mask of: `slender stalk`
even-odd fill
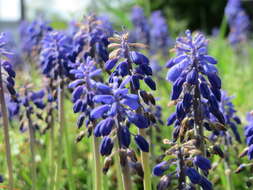
[[[121,173],[123,184],[124,190],[131,190],[132,188],[132,184],[130,174],[128,161],[127,156],[125,152],[126,151],[121,151],[120,146],[120,141],[118,138],[116,143],[118,144],[117,149],[117,154],[119,154],[119,159],[120,163]],[[116,124],[118,129],[121,127],[119,122],[118,118],[114,119],[116,120]],[[118,134],[117,136],[119,136]]]
[[[194,112],[194,123],[195,121],[194,130],[195,134],[197,138],[198,143],[198,147],[201,151],[203,156],[206,156],[206,153],[204,141],[204,135],[202,123],[202,117],[200,101],[201,103],[201,97],[199,87],[199,83],[198,81],[194,88],[193,106]],[[198,190],[201,189],[198,185],[197,188]],[[204,174],[201,170],[201,174],[205,175]],[[197,170],[198,170],[197,166],[196,169]]]
[[[229,149],[228,145],[225,145],[225,157],[224,162],[225,172],[227,183],[227,190],[234,190],[234,188],[231,176],[231,170],[229,162]]]
[[[55,143],[54,144],[55,137],[54,139],[55,134],[54,129],[54,121],[52,116],[52,120],[50,122],[50,135],[49,152],[49,165],[50,169],[49,167],[50,175],[50,183],[49,185],[50,189],[53,189],[54,185],[54,174],[55,170],[54,159],[54,153],[55,147],[54,149]]]
[[[60,172],[62,161],[63,142],[62,137],[64,137],[66,148],[66,160],[68,172],[68,178],[69,188],[70,190],[74,190],[75,188],[75,186],[72,173],[72,159],[70,151],[70,146],[68,136],[68,131],[66,127],[65,128],[65,123],[64,104],[64,89],[61,80],[59,81],[58,92],[58,115],[60,128],[59,130],[59,134],[58,139],[59,137],[58,148],[56,174],[55,186],[54,190],[58,190],[59,188],[60,183],[59,182]]]
[[[75,186],[73,173],[72,168],[73,170],[73,162],[71,150],[71,146],[69,140],[69,136],[68,127],[64,127],[64,140],[66,149],[65,154],[66,152],[66,160],[68,175],[68,181],[70,190],[74,190],[76,189]],[[66,120],[64,119],[63,119],[64,121]]]
[[[144,190],[150,190],[152,189],[151,180],[150,172],[149,157],[149,153],[141,151],[141,161],[144,174],[143,184],[144,186]],[[127,60],[127,62],[129,66],[130,70],[132,70],[132,63],[130,58],[129,49],[129,48],[126,41],[123,39],[122,43],[121,41],[122,47],[123,50],[124,48],[124,56]],[[134,88],[131,82],[130,86],[131,92],[131,93],[135,94],[139,97],[138,90],[134,89]],[[145,129],[138,129],[138,133],[145,138],[146,136]],[[136,112],[142,115],[142,109],[143,108],[139,107]]]
[[[201,104],[200,106],[201,99],[199,87],[199,83],[198,82],[194,88],[193,108],[194,110],[194,120],[195,124],[194,128],[195,134],[199,142],[198,141],[199,146],[198,148],[200,149],[204,157],[206,154],[206,153],[204,141],[204,134],[203,130],[202,121]]]
[[[116,138],[115,148],[116,150],[115,158],[115,162],[117,177],[117,189],[119,190],[123,190],[123,181],[121,176],[121,172],[120,159],[119,147],[118,138]]]
[[[144,175],[143,183],[144,187],[144,190],[152,190],[151,185],[150,167],[149,160],[149,154],[150,153],[141,151],[141,161],[143,169]],[[145,129],[139,129],[139,134],[145,138],[146,136]]]
[[[31,172],[32,178],[31,176],[32,182],[32,190],[36,190],[37,177],[36,170],[35,153],[35,133],[31,118],[30,117],[29,113],[27,113],[27,115],[29,126],[28,125],[29,130],[29,134],[30,142],[29,140],[31,155]]]
[[[92,134],[93,142],[93,154],[95,173],[95,188],[93,189],[97,190],[101,190],[102,188],[102,168],[100,159],[99,146],[99,138],[98,138],[93,135]]]
[[[128,160],[125,154],[125,151],[124,153],[119,152],[120,156],[120,161],[121,169],[123,184],[124,190],[132,190],[132,184],[130,174]]]
[[[225,168],[225,171],[228,171],[226,172],[227,186],[227,190],[234,190],[234,189],[231,176],[231,170],[227,162],[225,160],[224,164]]]
[[[63,89],[61,87],[59,83],[57,94],[58,106],[58,116],[60,128],[59,127],[58,143],[58,147],[57,159],[55,175],[55,183],[54,190],[58,190],[59,188],[60,183],[59,180],[60,176],[60,172],[62,161],[62,152],[63,148],[62,143],[62,138],[64,129],[64,125],[65,125],[63,120],[64,116],[63,112],[62,112],[61,108],[63,108],[63,104],[62,99],[64,95]]]
[[[6,105],[4,95],[3,82],[2,77],[1,64],[0,67],[0,96],[1,110],[3,122],[4,144],[5,142],[6,157],[8,169],[9,181],[9,190],[13,190],[14,185],[13,174],[13,168],[11,154],[10,140],[9,133],[8,117]]]
[[[178,164],[177,162],[179,170],[178,185],[178,190],[183,190],[185,185],[184,186],[185,182],[185,180],[186,176],[185,178],[184,165],[184,161],[181,148],[179,147],[177,156],[178,160]]]

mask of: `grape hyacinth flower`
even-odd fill
[[[228,0],[227,4],[225,8],[225,14],[228,20],[229,24],[231,24],[233,22],[237,15],[240,10],[241,12],[242,7],[241,6],[241,0]]]
[[[42,44],[41,43],[43,38],[48,32],[52,31],[52,29],[49,25],[49,23],[41,18],[39,18],[30,23],[26,21],[21,22],[20,27],[20,39],[22,52],[30,59],[34,60],[34,57],[38,57],[40,53]]]
[[[247,116],[246,118],[248,123],[245,127],[244,130],[244,134],[246,138],[246,143],[248,147],[247,150],[248,159],[251,160],[252,160],[253,156],[253,116],[252,112],[248,113],[247,112]]]
[[[94,167],[96,172],[96,178],[95,189],[97,190],[101,189],[102,185],[102,169],[100,160],[99,149],[99,138],[95,134],[95,127],[97,123],[97,119],[92,117],[91,113],[95,106],[93,98],[96,94],[99,94],[99,90],[103,92],[108,92],[108,87],[102,83],[97,81],[97,79],[100,79],[101,71],[103,71],[99,68],[97,68],[97,64],[91,57],[87,56],[82,62],[77,63],[77,67],[73,67],[70,71],[75,77],[76,79],[69,84],[69,88],[73,89],[72,96],[72,102],[74,103],[73,108],[73,113],[80,113],[77,122],[77,127],[80,128],[85,124],[86,126],[86,131],[81,131],[76,139],[77,143],[81,141],[86,133],[88,137],[92,135],[93,141],[93,154],[95,162],[94,161],[95,166]],[[110,139],[106,139],[102,142],[101,147],[105,147],[104,151],[100,151],[102,155],[107,155],[113,145]]]
[[[68,135],[67,127],[65,127],[64,100],[65,96],[65,86],[68,81],[69,80],[73,79],[73,75],[69,72],[71,68],[70,65],[70,61],[69,57],[71,53],[72,49],[72,39],[68,37],[65,33],[57,31],[52,31],[47,33],[44,37],[42,41],[42,48],[40,54],[40,62],[42,73],[48,78],[52,78],[53,82],[57,84],[58,88],[57,89],[57,105],[60,128],[59,129],[59,137],[58,151],[57,157],[58,167],[56,167],[57,170],[61,170],[60,166],[62,159],[62,140],[65,135],[65,139],[66,147],[70,146]],[[70,189],[74,189],[75,184],[73,178],[71,165],[72,163],[72,154],[70,152],[66,153],[70,156],[66,157],[69,180],[68,181]],[[58,189],[59,183],[58,181],[60,173],[59,171],[55,171],[57,174],[55,181],[52,179],[54,183],[56,189]],[[66,151],[71,151],[70,148],[66,148]]]
[[[149,48],[149,53],[152,58],[150,61],[150,64],[152,68],[154,76],[156,76],[160,79],[162,79],[161,75],[162,67],[163,66],[159,65],[158,58],[160,56],[167,58],[168,52],[168,48],[171,46],[172,42],[171,38],[169,37],[168,26],[165,19],[162,14],[161,11],[154,11],[148,19],[145,17],[143,8],[137,6],[132,9],[132,22],[134,26],[134,27],[130,34],[129,41],[134,42],[141,42],[148,46]]]
[[[85,62],[85,57],[90,56],[99,64],[101,69],[105,66],[102,64],[108,60],[108,53],[107,49],[108,43],[109,45],[108,38],[113,32],[107,20],[103,17],[98,17],[94,15],[91,15],[86,17],[86,19],[82,22],[78,24],[78,28],[74,36],[73,37],[73,45],[74,47],[70,56],[69,55],[70,60],[74,63],[80,61],[78,62],[83,61]]]
[[[231,45],[236,46],[237,44],[244,43],[247,41],[249,32],[250,21],[248,16],[242,7],[241,2],[240,0],[229,0],[225,9],[225,14],[227,18],[230,29],[230,32],[228,38]]]
[[[220,91],[222,92],[219,94],[221,101],[219,105],[222,112],[225,118],[226,129],[231,129],[226,131],[214,131],[211,137],[212,140],[216,141],[219,136],[222,137],[224,137],[224,144],[227,146],[231,146],[232,144],[232,135],[230,134],[230,130],[232,131],[235,140],[239,143],[241,143],[241,139],[240,135],[238,131],[237,125],[240,125],[241,123],[241,122],[240,118],[236,115],[236,111],[232,102],[233,97],[226,95],[228,94],[224,91]],[[213,118],[213,122],[217,122],[217,119]]]
[[[206,189],[212,189],[212,184],[203,176],[207,176],[211,167],[211,163],[207,156],[211,156],[209,152],[214,152],[214,149],[220,150],[219,146],[206,146],[209,144],[206,141],[205,132],[207,129],[213,131],[219,131],[226,130],[225,126],[225,119],[219,107],[220,98],[221,81],[218,75],[218,72],[215,66],[217,62],[214,58],[208,55],[207,50],[207,41],[203,34],[199,33],[193,34],[188,30],[185,32],[186,36],[177,38],[175,48],[176,56],[171,59],[167,64],[167,67],[170,68],[167,75],[167,79],[173,83],[170,105],[176,105],[176,111],[168,117],[167,125],[171,125],[174,124],[173,137],[173,141],[164,141],[171,146],[166,152],[167,155],[173,155],[177,157],[177,163],[173,159],[167,161],[171,165],[176,164],[177,168],[178,188],[181,189],[197,184]],[[186,169],[193,166],[201,170],[201,174],[192,170]],[[192,184],[187,184],[186,176],[188,176]],[[216,122],[213,122],[212,118],[216,118]]]
[[[137,42],[137,41],[145,44],[149,44],[150,40],[149,38],[150,38],[149,24],[148,20],[144,14],[144,10],[140,7],[138,6],[134,6],[132,9],[131,16],[131,20],[133,24],[134,28],[130,35],[130,41],[133,42]]]
[[[160,49],[165,57],[168,53],[168,49],[170,45],[171,41],[170,37],[169,39],[168,26],[165,19],[162,14],[161,11],[153,11],[150,17],[150,28],[151,26],[150,33],[150,50],[151,54],[157,54]]]
[[[242,43],[245,43],[247,40],[249,35],[250,21],[248,16],[245,11],[241,10],[237,15],[234,20],[232,24],[230,26],[230,32],[228,37],[230,44],[234,45]]]
[[[253,125],[253,111],[249,112],[248,112],[246,116],[247,124],[244,128],[244,135],[246,139],[246,143],[247,147],[239,154],[239,158],[241,158],[245,156],[247,156],[250,161],[253,159]],[[248,168],[252,168],[253,164],[252,162],[248,162],[250,163],[241,163],[235,171],[235,173],[239,173],[243,171],[248,167]],[[249,182],[251,181],[250,176],[248,180]]]
[[[107,48],[114,48],[114,50],[110,53],[109,58],[105,65],[106,70],[112,71],[111,75],[109,79],[109,83],[114,85],[118,83],[118,87],[129,87],[131,95],[123,103],[129,106],[133,110],[137,110],[134,112],[130,111],[126,112],[129,122],[137,126],[139,132],[134,139],[139,149],[141,149],[141,157],[142,165],[144,172],[144,180],[143,178],[144,190],[151,189],[150,177],[149,170],[149,162],[148,158],[149,146],[145,138],[146,137],[146,133],[145,129],[151,125],[150,118],[151,117],[148,112],[145,112],[144,105],[155,104],[154,97],[149,93],[141,89],[140,81],[143,81],[148,86],[150,90],[156,90],[156,84],[153,80],[151,76],[152,74],[152,70],[149,64],[149,60],[146,56],[141,53],[136,51],[132,51],[131,48],[139,48],[146,47],[142,44],[136,43],[130,43],[128,40],[128,33],[124,33],[121,35],[115,34],[114,37],[108,38],[111,42]],[[122,125],[120,118],[117,126]],[[125,172],[123,172],[123,175],[130,175]],[[126,169],[127,163],[123,168],[123,170]],[[135,103],[139,101],[139,105]],[[142,104],[141,99],[143,102]]]
[[[5,147],[7,164],[8,168],[9,178],[9,190],[13,190],[14,186],[13,177],[13,169],[11,155],[11,149],[10,144],[8,116],[5,99],[5,93],[9,93],[11,97],[15,100],[16,100],[16,92],[14,88],[15,83],[14,79],[16,75],[15,71],[13,69],[12,65],[8,60],[8,59],[12,53],[8,50],[8,44],[5,33],[0,33],[0,96],[1,108],[1,112],[3,123],[3,130]]]
[[[232,140],[234,139],[239,143],[241,143],[241,139],[237,126],[241,124],[241,122],[240,118],[236,115],[236,111],[232,102],[232,97],[228,96],[226,92],[222,90],[219,96],[221,99],[221,101],[219,105],[222,112],[225,118],[225,127],[228,129],[225,131],[220,131],[214,130],[210,138],[214,143],[219,144],[224,144],[224,166],[226,170],[227,183],[229,188],[232,189],[233,185],[233,182],[231,176],[231,171],[232,173],[231,166],[232,158],[232,153],[235,152],[235,155],[238,155],[237,149],[234,147],[232,147],[235,142]],[[214,117],[213,119],[213,123],[217,122],[217,121]]]
[[[35,121],[44,121],[43,117],[42,116],[42,112],[46,105],[45,106],[44,98],[45,94],[44,90],[42,90],[35,92],[31,90],[32,86],[31,84],[26,84],[20,91],[21,99],[20,101],[23,109],[21,109],[20,118],[21,123],[20,124],[20,130],[21,132],[25,132],[28,127],[29,133],[29,140],[31,156],[31,173],[32,185],[32,189],[36,189],[36,185],[37,177],[35,157],[36,143],[36,130],[40,130],[39,123]]]
[[[62,32],[54,31],[52,31],[47,33],[44,37],[42,41],[42,49],[40,55],[41,66],[42,72],[45,76],[50,77],[55,79],[53,80],[61,79],[62,81],[64,76],[71,77],[69,73],[70,68],[69,65],[69,61],[68,57],[72,49],[71,43],[71,39],[68,37]]]

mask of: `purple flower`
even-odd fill
[[[248,122],[247,126],[245,126],[244,130],[244,134],[246,137],[246,141],[249,148],[248,149],[248,157],[250,161],[253,157],[253,139],[252,141],[253,135],[253,117],[252,113],[247,113],[247,114],[246,118]]]
[[[152,173],[154,174],[152,175],[158,176],[162,176],[164,173],[169,167],[168,163],[165,161],[162,162],[158,164],[154,167]]]
[[[225,9],[225,14],[227,18],[230,28],[230,32],[228,38],[230,43],[234,46],[240,43],[248,41],[247,40],[249,32],[249,28],[250,24],[249,18],[245,11],[243,9],[241,5],[241,1],[239,0],[229,0]]]
[[[185,172],[186,176],[188,176],[190,180],[193,184],[199,184],[202,179],[202,177],[198,172],[198,171],[193,168],[186,168]]]
[[[36,53],[35,55],[40,53],[41,45],[42,45],[41,42],[46,33],[52,30],[52,28],[47,24],[49,23],[41,18],[37,19],[30,23],[26,21],[23,21],[20,25],[20,34],[21,48],[24,53],[28,56],[34,55],[34,53]]]
[[[56,78],[56,80],[58,76],[62,77],[65,76],[69,76],[70,78],[70,72],[69,74],[70,69],[68,56],[72,48],[71,45],[71,39],[67,37],[64,33],[55,31],[52,31],[47,33],[44,37],[42,41],[42,49],[40,55],[41,67],[43,74],[44,74],[49,77]]]
[[[134,26],[134,28],[132,32],[131,33],[130,37],[131,41],[136,42],[136,41],[144,43],[144,44],[148,44],[149,42],[149,24],[147,19],[144,14],[144,10],[140,7],[136,6],[132,8],[131,16],[131,20]]]
[[[139,149],[144,152],[149,152],[149,145],[145,138],[140,135],[136,135],[134,138],[135,141]]]
[[[102,156],[107,156],[111,154],[113,146],[113,141],[110,139],[112,138],[110,138],[106,136],[107,137],[104,137],[100,145],[100,152]]]
[[[194,164],[201,169],[207,172],[211,169],[211,164],[210,160],[209,160],[206,158],[200,155],[197,156],[196,155],[193,161]]]
[[[169,47],[171,43],[171,39],[169,37],[168,26],[165,19],[162,14],[161,11],[153,11],[150,18],[150,24],[151,28],[150,31],[150,42],[151,54],[153,54],[157,53],[158,50],[162,50],[163,53],[166,57],[168,52],[168,47]]]

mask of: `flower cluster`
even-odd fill
[[[150,32],[150,48],[151,54],[157,53],[158,50],[162,50],[164,55],[167,55],[168,53],[168,48],[170,44],[171,40],[169,37],[168,28],[168,26],[165,19],[162,14],[161,11],[153,11],[150,17],[150,23],[151,27]]]
[[[131,19],[132,17],[132,22],[134,26],[133,31],[132,29],[130,37],[130,41],[137,42],[141,42],[149,46],[150,48],[150,54],[152,55],[156,54],[161,50],[164,56],[167,56],[168,51],[168,47],[169,47],[171,43],[171,39],[169,37],[168,26],[165,19],[162,14],[161,11],[153,11],[149,19],[145,17],[144,12],[144,11],[141,7],[135,6],[132,10]]]
[[[108,41],[108,37],[111,36],[113,31],[111,25],[108,20],[104,17],[97,17],[94,15],[90,15],[82,22],[77,24],[77,28],[75,33],[73,37],[73,43],[74,49],[73,47],[72,53],[69,57],[72,62],[80,61],[83,57],[91,56],[93,58],[99,63],[102,62],[106,62],[108,59],[108,54],[107,47],[109,43]],[[103,65],[100,67],[103,68]]]
[[[60,77],[66,76],[71,77],[70,73],[69,72],[70,68],[69,63],[70,62],[68,58],[70,53],[72,49],[72,42],[70,38],[66,36],[63,32],[53,31],[47,33],[44,37],[42,41],[42,49],[40,55],[41,67],[43,74],[56,80],[59,76]]]
[[[221,81],[218,75],[216,67],[214,66],[217,62],[215,59],[207,54],[207,41],[202,34],[198,33],[192,36],[189,30],[186,31],[186,37],[181,37],[176,40],[176,52],[177,56],[169,60],[166,67],[170,68],[167,75],[167,80],[173,82],[173,87],[172,91],[171,100],[178,102],[176,111],[168,120],[168,126],[175,122],[175,127],[182,122],[185,117],[199,117],[196,119],[205,119],[209,120],[210,116],[214,116],[221,124],[225,124],[225,119],[222,113],[219,108],[219,102],[221,99]],[[194,113],[192,113],[196,107],[200,111],[199,115]],[[196,98],[197,100],[200,103],[196,103]]]
[[[20,99],[20,103],[22,107],[21,111],[19,115],[20,119],[20,124],[19,128],[21,132],[25,132],[29,127],[31,127],[38,130],[40,129],[38,121],[44,121],[43,117],[42,116],[42,111],[46,106],[44,98],[45,96],[45,92],[44,90],[34,91],[31,90],[32,84],[28,84],[24,86],[24,87],[20,89],[20,95],[21,95]],[[32,118],[35,117],[36,119]],[[36,123],[33,122],[36,121]]]
[[[91,118],[90,113],[94,106],[93,97],[94,97],[96,93],[96,89],[104,89],[104,85],[101,83],[96,83],[95,78],[101,74],[101,69],[96,68],[96,62],[89,57],[87,57],[85,61],[86,62],[79,63],[77,68],[74,68],[69,71],[75,76],[76,80],[72,81],[69,85],[69,88],[73,89],[72,96],[72,101],[74,104],[73,109],[74,113],[81,113],[78,119],[77,124],[78,128],[81,128],[86,118],[86,126],[88,127],[91,122]]]
[[[228,94],[224,91],[221,91],[221,96],[220,109],[222,112],[225,118],[225,123],[227,128],[231,130],[234,135],[235,140],[240,143],[241,143],[241,139],[240,135],[238,131],[237,125],[241,124],[241,122],[240,118],[236,115],[236,111],[232,102],[232,99],[233,97],[226,95]],[[216,140],[217,137],[220,136],[224,137],[225,145],[232,145],[232,137],[228,130],[226,131],[214,131],[211,137],[212,140]],[[217,121],[215,120],[217,119],[213,118],[213,122]]]
[[[162,14],[161,11],[153,11],[149,19],[144,15],[144,10],[140,7],[136,6],[132,9],[132,13],[131,16],[134,27],[130,34],[130,40],[128,41],[135,42],[141,42],[145,44],[149,47],[149,53],[151,57],[150,62],[153,72],[153,74],[159,78],[162,78],[160,77],[161,75],[162,67],[159,62],[158,59],[159,56],[167,57],[168,53],[168,48],[171,46],[172,42],[171,38],[169,37],[168,26],[165,19]]]
[[[239,0],[229,0],[225,9],[225,14],[226,16],[230,27],[230,31],[229,36],[228,38],[230,43],[233,45],[239,44],[246,41],[248,37],[250,23],[249,18],[245,11],[244,10],[241,5],[241,1]]]
[[[132,7],[131,20],[133,24],[134,28],[132,32],[130,37],[132,41],[137,42],[135,41],[141,42],[145,44],[149,44],[149,24],[147,19],[144,14],[144,10],[140,7],[138,6]]]
[[[211,164],[210,160],[206,158],[212,152],[222,156],[222,152],[218,146],[212,146],[208,147],[204,134],[205,130],[220,131],[226,130],[225,126],[225,119],[220,109],[219,104],[221,100],[221,82],[216,67],[214,66],[217,62],[214,58],[208,55],[207,50],[207,39],[200,33],[193,34],[188,30],[185,32],[186,36],[177,38],[175,47],[176,57],[169,60],[166,66],[170,68],[167,75],[167,79],[173,83],[171,98],[172,102],[169,104],[176,104],[176,111],[168,118],[167,125],[174,124],[173,141],[168,143],[172,146],[166,151],[166,155],[172,155],[177,157],[177,162],[173,159],[162,163],[166,165],[164,172],[173,164],[177,164],[177,173],[179,189],[198,184],[204,189],[212,189],[212,184],[206,179],[204,175],[208,176],[208,172],[211,168]],[[187,184],[185,177],[188,176],[192,184]],[[154,175],[160,174],[156,172],[157,165],[153,170]],[[193,168],[200,168],[202,172],[202,176],[198,171]],[[180,142],[176,143],[179,138]],[[168,175],[172,176],[174,173]]]
[[[52,31],[52,29],[49,25],[48,22],[45,21],[41,18],[37,19],[30,23],[26,21],[23,21],[20,25],[20,34],[21,48],[24,53],[28,56],[31,56],[31,58],[35,55],[39,55],[41,48],[41,42],[43,38],[47,32]]]
[[[8,44],[5,33],[0,33],[0,67],[1,67],[0,71],[1,79],[3,82],[4,87],[7,89],[11,96],[15,97],[16,93],[15,88],[14,90],[15,81],[14,81],[16,74],[11,63],[8,60],[12,55],[11,51],[10,53],[7,47],[8,45]]]
[[[130,51],[130,47],[135,46],[141,46],[138,44],[128,42],[128,33],[125,33],[120,36],[116,35],[111,39],[112,43],[108,46],[116,48],[110,54],[109,60],[106,62],[105,67],[106,70],[112,71],[109,81],[108,91],[100,95],[96,95],[93,100],[97,103],[102,103],[103,105],[95,108],[91,113],[91,117],[97,118],[105,117],[108,119],[100,121],[94,131],[96,135],[102,135],[98,129],[106,128],[105,125],[107,120],[112,120],[113,116],[117,122],[115,125],[120,145],[119,147],[128,148],[130,143],[130,133],[126,124],[131,123],[135,125],[139,128],[146,128],[151,124],[147,116],[136,110],[141,109],[140,102],[140,96],[147,104],[151,101],[155,104],[154,98],[144,90],[140,90],[140,81],[143,80],[149,87],[152,91],[156,89],[155,83],[150,76],[152,75],[152,70],[149,65],[149,61],[147,57],[140,53],[135,51]],[[140,135],[134,135],[135,141],[140,149],[145,152],[149,152],[149,146],[146,140]],[[105,151],[107,146],[103,146],[102,142],[101,148],[101,152],[107,152],[107,156],[111,153],[111,149],[107,149],[110,151]],[[107,141],[103,140],[104,143],[108,142],[108,147],[112,148],[111,141]],[[106,137],[103,138],[107,140],[110,133],[106,133]],[[127,87],[130,82],[130,94]]]
[[[247,116],[247,118],[246,118],[248,122],[247,126],[245,126],[244,130],[244,134],[246,138],[246,142],[248,147],[247,150],[247,152],[249,160],[251,160],[253,157],[253,115],[252,113],[248,113]]]

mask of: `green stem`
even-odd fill
[[[31,172],[32,178],[31,176],[32,182],[32,190],[35,190],[36,188],[37,176],[36,171],[35,154],[35,133],[33,125],[31,119],[29,115],[29,113],[27,114],[28,118],[29,126],[28,125],[29,131],[30,142],[29,140],[31,155]]]
[[[123,186],[123,181],[121,175],[121,171],[120,160],[119,145],[118,140],[116,137],[115,147],[116,151],[115,156],[115,164],[116,168],[117,180],[117,188],[118,190],[122,190],[124,189]]]
[[[120,142],[118,137],[116,143],[118,144],[117,149],[117,154],[119,154],[119,156],[121,171],[122,178],[124,190],[131,190],[132,188],[132,184],[130,174],[128,160],[127,156],[125,151],[120,149]],[[117,127],[118,131],[119,130],[121,126],[117,116],[115,119]],[[118,134],[117,137],[119,136]]]
[[[73,173],[72,168],[73,170],[73,162],[71,149],[71,145],[69,140],[69,136],[68,127],[64,127],[64,137],[66,150],[65,154],[66,152],[66,161],[68,173],[68,181],[70,190],[74,190],[76,189],[75,186]]]
[[[49,163],[50,161],[49,165],[50,169],[49,167],[50,175],[50,186],[49,184],[50,189],[53,189],[54,185],[54,174],[55,170],[54,159],[54,139],[55,141],[54,137],[55,133],[54,132],[54,122],[52,117],[52,120],[50,122],[50,137],[49,152]]]
[[[1,64],[0,67],[0,96],[1,110],[3,122],[4,144],[5,142],[6,157],[8,169],[9,179],[9,190],[13,190],[14,185],[13,174],[13,168],[11,154],[10,140],[9,133],[8,117],[6,105],[4,95],[3,82],[2,77]]]
[[[132,190],[132,186],[130,174],[128,162],[127,156],[123,154],[122,156],[120,152],[119,154],[120,154],[121,171],[123,183],[124,190]]]
[[[64,90],[63,86],[60,81],[59,83],[58,90],[58,115],[60,128],[59,131],[59,137],[58,135],[59,141],[58,148],[56,174],[55,186],[54,190],[58,190],[60,185],[59,180],[62,161],[63,158],[62,157],[63,146],[62,137],[63,135],[65,142],[65,146],[66,150],[65,151],[67,168],[68,172],[67,171],[68,177],[69,190],[73,190],[75,189],[74,178],[73,180],[72,169],[72,157],[71,153],[67,127],[65,127],[65,122],[64,103]]]
[[[226,144],[225,147],[225,153],[226,153],[224,161],[225,173],[227,181],[227,185],[225,186],[227,186],[227,190],[234,190],[233,184],[231,176],[231,169],[229,165],[230,165],[229,162],[229,148]]]
[[[95,171],[95,190],[101,190],[102,188],[102,170],[100,158],[99,147],[99,138],[98,138],[93,135],[92,134],[93,140],[93,156],[94,162],[93,160]]]
[[[229,167],[227,162],[225,161],[224,163],[225,167],[225,171],[227,171],[226,175],[227,183],[227,190],[234,190],[231,176],[231,171],[230,167]]]
[[[149,190],[153,189],[151,187],[151,182],[150,169],[149,158],[149,154],[150,153],[141,151],[141,161],[143,169],[144,175],[143,183],[144,185],[144,190]],[[145,129],[139,129],[139,134],[145,138],[146,136]]]
[[[225,37],[227,28],[227,19],[225,15],[224,15],[222,19],[221,25],[220,28],[219,38],[223,39]]]

